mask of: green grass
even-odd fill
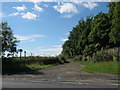
[[[34,70],[44,69],[47,68],[57,65],[58,64],[54,64],[44,65],[37,64],[33,64],[31,65],[26,65],[29,69]]]
[[[81,64],[86,65],[84,69],[83,67],[82,71],[88,72],[91,73],[97,72],[101,73],[114,74],[120,74],[120,66],[119,68],[120,62],[114,61],[105,61],[107,62],[103,61],[105,62],[100,62],[94,63],[91,61],[85,61],[87,62],[83,61],[85,62],[81,61],[82,62],[78,61],[74,61],[77,62]],[[119,65],[118,66],[118,64],[119,64]],[[119,70],[119,71],[118,72],[118,70]]]
[[[26,64],[22,65],[23,64],[19,65],[20,64],[16,65],[3,65],[2,68],[2,73],[5,73],[3,74],[8,73],[14,73],[25,72],[33,70],[38,70],[47,68],[58,65],[59,64],[51,64],[47,65],[35,64],[28,64],[24,65]]]
[[[60,60],[56,57],[25,57],[27,58],[22,58],[21,60],[18,58],[3,58],[2,61],[2,72],[3,74],[8,73],[12,73],[25,72],[33,70],[35,70],[47,68],[60,64],[59,61]]]

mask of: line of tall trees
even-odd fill
[[[120,47],[120,2],[112,2],[108,3],[109,10],[108,13],[99,12],[96,16],[89,16],[83,19],[81,19],[75,27],[73,27],[72,31],[71,31],[67,41],[63,44],[63,48],[62,55],[67,56],[65,57],[71,58],[79,55],[90,56],[92,57],[93,54],[102,49],[106,49],[116,47]]]

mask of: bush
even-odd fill
[[[94,62],[107,61],[117,61],[118,59],[118,55],[113,53],[109,53],[103,50],[102,50],[98,52],[93,55],[92,59]]]
[[[31,57],[21,58],[21,60],[18,59],[18,57],[16,58],[3,58],[2,61],[3,64],[52,64],[59,63],[59,61],[58,57]]]
[[[74,56],[76,57],[72,60],[78,61],[82,61],[82,55],[78,55],[80,56]]]
[[[113,61],[120,61],[120,59],[118,55],[117,54],[113,54]]]
[[[58,57],[59,61],[61,64],[66,62],[66,58],[65,58],[64,54],[60,54]]]
[[[82,61],[89,61],[90,60],[90,56],[82,56]]]
[[[72,59],[76,61],[88,61],[92,58],[90,56],[78,55],[80,56],[76,56],[73,58]]]

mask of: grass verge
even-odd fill
[[[34,70],[38,70],[48,68],[54,66],[58,65],[57,64],[53,64],[45,65],[35,64],[31,64],[33,65],[26,65],[29,69]]]
[[[87,72],[92,73],[97,72],[101,73],[114,74],[120,74],[120,66],[119,68],[120,62],[114,61],[108,61],[104,62],[106,61],[102,62],[99,62],[95,63],[91,61],[74,61],[81,64],[86,65],[86,67],[85,67],[81,70]]]

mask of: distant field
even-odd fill
[[[94,63],[90,61],[85,61],[87,62],[83,61],[78,62],[80,61],[78,61],[74,61],[81,64],[86,65],[86,67],[82,69],[83,71],[92,73],[97,72],[103,73],[114,74],[120,74],[120,70],[119,72],[120,69],[119,64],[120,66],[120,62],[114,61],[104,62],[100,62]]]

